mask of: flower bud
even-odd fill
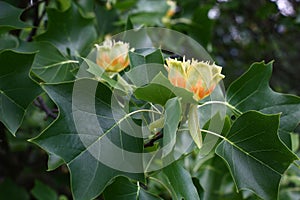
[[[171,18],[176,12],[177,7],[176,2],[177,1],[167,0],[167,4],[169,7],[169,8],[166,14],[166,17]]]
[[[212,93],[216,86],[224,77],[221,73],[222,68],[214,64],[209,64],[209,62],[200,62],[196,60],[179,61],[175,59],[167,59],[166,62],[167,63],[166,67],[168,71],[168,78],[174,86],[184,88],[194,93],[194,97],[197,101],[202,99],[206,97]]]
[[[128,58],[129,45],[128,43],[124,43],[120,41],[116,42],[111,40],[105,40],[103,44],[104,45],[95,45],[97,49],[97,54],[96,63],[106,71],[109,72],[119,72],[126,68],[129,64],[129,56]]]

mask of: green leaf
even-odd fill
[[[57,0],[57,7],[62,11],[64,11],[71,7],[72,3],[71,5],[72,1],[70,0]]]
[[[65,56],[54,46],[48,42],[32,42],[30,43],[22,43],[17,49],[17,51],[26,52],[37,52],[32,67],[32,72],[44,82],[49,83],[57,83],[67,81],[74,80],[75,76],[73,71],[79,67],[79,61],[69,59]]]
[[[198,113],[197,105],[195,104],[191,104],[189,109],[188,120],[188,125],[190,134],[192,137],[195,143],[199,149],[202,147],[202,136],[200,128]]]
[[[107,187],[104,192],[104,196],[105,200],[136,200],[137,198],[138,190],[138,186],[129,181],[128,178],[122,177],[117,177],[112,184]]]
[[[9,4],[5,2],[1,1],[0,4],[0,35],[5,32],[9,31],[9,30],[26,28],[30,26],[26,24],[24,22],[20,21],[20,16],[22,12],[22,10],[14,7]]]
[[[51,171],[54,170],[63,164],[64,164],[64,163],[63,159],[58,156],[54,154],[49,154],[48,162],[47,166],[48,164],[48,168],[47,171]]]
[[[147,51],[143,53],[138,53],[130,51],[129,52],[129,56],[131,68],[135,68],[136,67],[145,64],[149,64],[154,63],[164,65],[164,61],[161,50],[159,49],[158,49],[154,51],[150,49],[150,52]]]
[[[136,6],[137,8],[133,10],[132,14],[130,15],[131,21],[135,24],[144,24],[148,26],[162,25],[162,19],[166,13],[169,7],[165,1],[145,0],[139,0]]]
[[[165,174],[166,180],[164,180],[164,181],[169,188],[172,193],[172,199],[183,199],[181,198],[187,199],[200,200],[197,190],[193,183],[192,179],[189,173],[183,168],[181,164],[177,163],[180,161],[176,161],[171,164],[163,169],[163,173]]]
[[[192,180],[195,187],[199,195],[199,198],[202,199],[203,199],[203,188],[200,183],[199,179],[195,177],[192,177]]]
[[[0,35],[0,51],[6,49],[11,49],[17,47],[19,43],[17,38],[15,36],[8,34],[2,34],[4,35]]]
[[[95,11],[97,26],[96,26],[98,34],[98,35],[103,36],[114,32],[118,30],[114,22],[119,21],[119,17],[118,10],[113,8],[109,10],[104,6],[97,3],[96,3],[95,7]],[[120,29],[120,31],[123,31],[125,29]]]
[[[104,192],[104,196],[105,200],[161,200],[160,198],[146,191],[141,187],[140,188],[139,184],[135,184],[129,180],[129,179],[122,176],[118,177],[116,177],[113,183],[106,188]]]
[[[62,52],[66,55],[70,55],[69,54],[77,56],[81,55],[84,56],[88,54],[92,47],[93,43],[97,37],[95,28],[94,28],[92,19],[83,18],[75,5],[72,5],[69,9],[63,12],[52,8],[48,8],[47,12],[49,20],[48,30],[43,34],[36,37],[36,41],[48,41],[52,43]]]
[[[105,70],[98,65],[92,61],[88,59],[84,58],[82,58],[87,65],[88,67],[86,71],[94,75],[96,80],[99,81],[106,83],[110,86],[116,90],[122,91],[124,94],[128,94],[128,92],[132,91],[132,87],[118,74],[117,75],[117,80],[113,79],[114,78],[109,77],[109,74],[105,72]],[[88,77],[90,76],[85,74],[84,77]],[[82,67],[83,69],[83,64]]]
[[[171,152],[176,142],[176,134],[178,129],[178,125],[181,119],[181,105],[180,101],[178,97],[174,97],[176,98],[169,99],[166,104],[165,107],[164,119],[163,138],[163,145],[164,147],[163,152],[163,156],[165,156]]]
[[[164,105],[167,101],[175,96],[169,89],[161,85],[157,84],[149,84],[149,85],[139,88],[134,91],[134,95],[139,99],[152,102],[152,103]]]
[[[194,103],[198,103],[194,100],[193,95],[194,94],[190,92],[185,89],[173,86],[167,78],[160,72],[159,72],[148,85],[138,88],[134,91],[134,95],[139,99],[156,103],[163,105],[165,104],[167,100],[176,96],[181,97],[183,102]]]
[[[291,143],[290,134],[293,131],[300,121],[300,98],[292,95],[282,94],[273,91],[270,87],[268,83],[272,73],[272,62],[265,64],[263,62],[259,63],[254,63],[247,72],[229,86],[227,93],[227,101],[238,109],[243,112],[250,110],[257,110],[264,113],[269,114],[281,113],[279,132],[280,139],[282,139],[287,146],[291,147]]]
[[[55,190],[54,190],[48,186],[36,179],[34,187],[31,191],[31,193],[35,198],[37,200],[56,200],[58,199],[58,195],[56,194]]]
[[[139,196],[138,200],[162,200],[161,198],[145,190],[141,187],[140,186],[139,192]]]
[[[166,76],[165,76],[161,73],[159,73],[152,81],[151,83],[156,84],[162,85],[163,86],[167,88],[172,91],[175,95],[182,98],[182,102],[193,103],[198,103],[194,100],[193,95],[193,93],[183,88],[181,88],[173,86]]]
[[[152,81],[158,73],[162,73],[167,76],[167,72],[164,66],[164,62],[162,54],[160,49],[157,50],[148,52],[147,51],[142,54],[137,53],[129,51],[129,55],[131,70],[127,72],[126,71],[126,75],[135,86],[140,87],[145,85]]]
[[[100,67],[94,62],[88,59],[84,58],[82,58],[87,65],[88,67],[87,71],[94,75],[97,79],[102,79],[102,80],[107,82],[110,86],[114,87],[118,84],[115,80],[111,78],[106,74],[104,69]]]
[[[26,110],[29,105],[41,92],[40,87],[31,80],[29,76],[29,71],[32,64],[34,58],[34,54],[22,54],[11,51],[4,51],[0,53],[0,120],[7,128],[14,135],[20,126],[23,120]]]
[[[30,199],[28,194],[25,189],[19,186],[15,183],[9,179],[5,179],[4,181],[0,183],[0,199],[4,199],[17,200],[21,199],[24,200],[28,200]]]
[[[130,19],[130,17],[128,17],[127,20],[125,30],[130,30],[134,28],[134,27]]]
[[[204,191],[202,200],[212,200],[210,199],[217,200],[243,200],[242,195],[242,193],[237,193],[236,190],[235,186],[229,171],[226,166],[222,159],[217,156],[215,156],[202,165],[202,169],[200,172],[200,176],[199,178],[200,182],[203,187]]]
[[[67,165],[70,171],[72,191],[74,199],[78,200],[95,198],[101,193],[112,178],[122,175],[138,180],[143,180],[143,175],[138,173],[129,173],[112,168],[99,161],[98,157],[101,149],[101,155],[109,155],[109,157],[115,157],[110,150],[114,145],[120,148],[133,152],[143,152],[143,140],[128,135],[122,131],[118,126],[120,122],[116,122],[113,116],[111,105],[112,92],[107,86],[92,79],[80,79],[74,82],[68,82],[60,84],[50,84],[42,86],[48,94],[58,106],[60,113],[55,122],[50,126],[40,135],[31,141],[37,144],[51,154],[61,157]],[[125,165],[126,158],[115,159]],[[89,104],[90,98],[95,100],[94,104]],[[90,105],[95,108],[96,113],[90,110]],[[102,127],[95,126],[98,122]],[[95,116],[92,120],[89,116]],[[73,96],[79,95],[78,99]],[[74,101],[79,101],[76,105]],[[105,144],[110,145],[105,147]]]
[[[194,13],[193,12],[192,22],[188,28],[188,32],[190,36],[197,40],[201,44],[205,47],[207,48],[210,43],[211,43],[213,35],[214,25],[214,20],[209,19],[208,14],[208,12],[212,9],[213,5],[206,4],[201,6],[196,9]]]
[[[218,146],[216,150],[217,154],[222,157],[229,167],[232,175],[239,189],[248,189],[255,192],[259,196],[267,200],[272,200],[277,199],[279,184],[281,176],[293,161],[298,158],[279,140],[277,133],[279,124],[279,115],[267,115],[254,111],[250,111],[241,115],[233,124],[227,136]]]

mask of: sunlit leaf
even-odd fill
[[[137,8],[133,10],[132,14],[130,15],[131,21],[135,24],[144,24],[149,26],[162,25],[162,19],[163,17],[166,13],[169,7],[165,1],[144,0],[143,0],[139,0],[136,6]]]

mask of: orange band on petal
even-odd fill
[[[184,88],[186,87],[186,81],[183,77],[179,76],[177,76],[172,78],[171,77],[170,81],[174,86]]]
[[[125,68],[129,65],[128,53],[129,49],[129,45],[130,44],[121,42],[121,41],[117,42],[109,40],[107,40],[102,44],[104,45],[96,45],[98,51],[97,55],[96,62],[99,66],[105,69],[105,71],[112,72],[119,72]]]
[[[221,74],[221,67],[214,64],[209,64],[209,62],[202,62],[204,61],[199,62],[196,60],[187,60],[183,59],[183,61],[179,61],[176,59],[171,59],[171,58],[166,61],[166,66],[168,73],[168,77],[170,81],[174,86],[179,87],[185,88],[189,91],[194,93],[194,98],[198,101],[206,97],[211,94],[220,80],[224,78],[224,75]]]

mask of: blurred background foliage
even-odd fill
[[[66,10],[73,4],[79,9],[75,10],[84,18],[92,19],[97,35],[95,42],[101,42],[105,38],[130,28],[145,26],[156,26],[169,28],[187,34],[203,45],[213,58],[217,64],[223,66],[223,72],[226,76],[224,81],[225,87],[248,69],[251,63],[264,60],[268,62],[274,60],[274,70],[270,85],[275,91],[300,95],[300,0],[262,0],[250,1],[228,0],[193,0],[175,1],[153,0],[29,0],[4,0],[10,4],[23,10],[21,20],[32,26],[22,30],[12,30],[8,33],[0,32],[0,49],[16,46],[23,41],[30,41],[47,30],[48,22],[47,8],[53,8],[62,12]],[[31,144],[26,140],[37,135],[53,121],[49,118],[44,120],[45,114],[33,105],[29,109],[21,127],[17,133],[17,137],[13,137],[0,123],[0,200],[5,199],[10,195],[10,199],[71,199],[68,170],[64,165],[51,172],[47,172],[47,154],[36,146]],[[205,163],[197,169],[196,156],[185,162],[186,168],[190,170],[193,176],[200,177],[200,181],[213,181],[222,180],[225,185],[220,187],[218,199],[258,199],[247,193],[237,194],[228,172],[217,171],[219,177],[210,177],[212,168],[206,167],[207,165],[224,168],[218,160],[209,161],[215,164]],[[297,167],[292,166],[283,179],[282,186],[281,199],[300,199],[300,175]],[[160,191],[162,197],[168,200],[168,195],[155,183],[152,190]],[[49,99],[46,103],[51,107],[55,107]],[[299,147],[295,143],[294,151]],[[44,197],[45,192],[50,195]],[[85,49],[86,53],[91,49]],[[129,17],[131,22],[126,21]],[[199,171],[204,172],[198,175]]]

